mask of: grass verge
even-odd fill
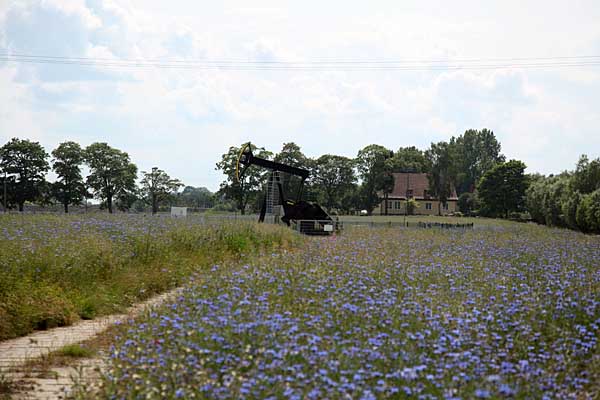
[[[241,260],[253,254],[268,252],[276,248],[290,248],[296,246],[303,238],[284,228],[237,221],[233,222],[208,223],[201,218],[173,219],[169,217],[153,217],[141,215],[93,215],[89,216],[23,215],[1,215],[0,220],[0,335],[0,340],[21,336],[36,330],[68,325],[80,318],[87,319],[124,310],[127,306],[183,284],[194,271],[230,260]]]

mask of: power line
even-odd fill
[[[157,68],[180,69],[216,70],[233,71],[426,71],[469,70],[535,68],[555,68],[600,66],[600,56],[596,55],[514,58],[491,58],[443,60],[338,60],[286,61],[252,60],[239,61],[227,60],[175,60],[166,58],[149,60],[145,59],[119,59],[80,57],[52,56],[21,54],[14,54],[0,53],[0,61],[12,63],[50,64],[114,68]]]
[[[140,58],[136,59],[126,58],[117,59],[113,58],[79,57],[40,55],[9,53],[0,53],[0,57],[31,58],[55,59],[60,60],[105,61],[138,62],[155,62],[178,63],[205,63],[209,64],[230,63],[253,64],[338,64],[357,63],[362,64],[366,63],[370,64],[391,63],[395,64],[410,63],[439,63],[462,62],[480,62],[537,61],[544,60],[548,61],[569,60],[600,59],[600,55],[557,56],[547,57],[523,57],[501,58],[477,58],[455,59],[401,59],[397,60],[385,59],[366,60],[364,59],[339,59],[334,58],[320,59],[305,61],[260,60],[225,59],[217,60],[210,60],[206,59],[198,60],[188,60],[161,58],[157,59],[150,59]]]

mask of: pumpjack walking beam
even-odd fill
[[[236,173],[238,181],[241,181],[245,172],[250,165],[254,165],[261,166],[270,170],[288,173],[292,175],[299,176],[302,180],[296,196],[296,200],[299,201],[301,197],[304,184],[310,173],[308,170],[261,158],[253,155],[250,142],[247,142],[241,149],[236,167]],[[282,204],[283,204],[283,193],[281,183],[278,178],[277,183]]]

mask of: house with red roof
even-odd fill
[[[428,175],[425,173],[393,173],[394,181],[394,187],[392,191],[388,196],[387,215],[405,215],[408,199],[414,199],[418,205],[413,212],[414,214],[425,215],[438,215],[438,211],[443,215],[447,215],[456,212],[458,209],[457,205],[458,197],[453,186],[452,191],[445,204],[440,204],[439,200],[430,194]],[[380,205],[373,210],[373,214],[385,215],[385,199],[381,201]]]

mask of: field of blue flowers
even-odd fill
[[[278,251],[243,265],[224,264],[195,275],[192,282],[178,300],[127,326],[111,352],[110,368],[103,389],[109,398],[318,399],[433,398],[598,398],[600,377],[600,237],[522,224],[501,224],[468,231],[354,228],[339,236],[311,239],[302,251]]]

